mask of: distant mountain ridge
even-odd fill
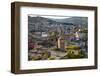
[[[61,24],[64,25],[65,23],[66,25],[74,25],[75,26],[81,25],[81,26],[87,27],[88,24],[88,18],[87,17],[70,17],[70,18],[64,18],[64,19],[51,19],[51,18],[40,17],[40,16],[37,16],[37,17],[31,17],[31,16],[28,16],[28,28],[30,32],[31,30],[34,30],[34,27],[35,29],[40,29],[41,30],[47,31],[49,29],[52,27],[52,29],[56,29],[56,24]],[[53,27],[52,27],[53,26]],[[62,27],[63,27],[63,26]]]
[[[69,17],[71,18],[59,19],[55,19],[55,21],[65,23],[72,23],[76,25],[88,25],[88,18],[86,17]]]

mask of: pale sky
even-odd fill
[[[42,17],[54,19],[60,19],[69,18],[71,18],[67,16],[63,16],[51,15],[29,15],[27,16],[35,17],[39,16]]]

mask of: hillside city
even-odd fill
[[[34,17],[28,16],[28,60],[55,60],[59,59],[57,60],[64,59],[77,59],[88,58],[88,18],[86,17],[72,17],[61,19],[45,18],[47,17],[38,16]]]

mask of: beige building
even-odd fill
[[[65,48],[65,38],[62,36],[58,38],[58,40],[57,44],[58,48],[66,49]]]

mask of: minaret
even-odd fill
[[[58,40],[58,48],[61,48],[61,42],[60,41],[61,37],[59,37]]]
[[[77,31],[75,34],[76,39],[79,40],[79,35]]]

